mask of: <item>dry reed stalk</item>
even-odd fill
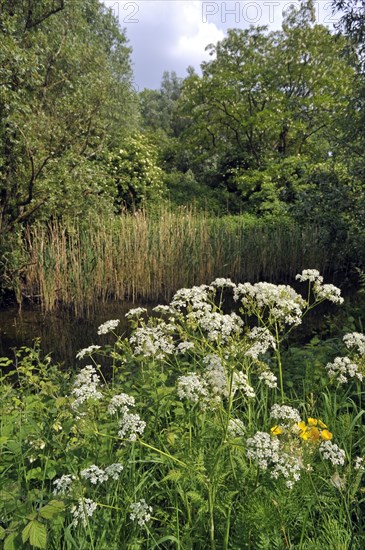
[[[25,246],[29,261],[29,267],[21,282],[23,295],[39,300],[45,311],[51,311],[60,306],[71,308],[77,315],[83,315],[94,308],[98,302],[112,300],[152,301],[163,300],[167,301],[178,288],[209,282],[216,277],[229,277],[235,281],[256,281],[262,279],[272,281],[292,280],[295,274],[303,268],[314,267],[324,271],[331,259],[321,242],[322,236],[321,230],[300,228],[294,224],[278,221],[268,224],[260,221],[248,223],[244,217],[211,218],[206,214],[187,209],[176,212],[166,209],[154,215],[141,212],[108,219],[98,219],[97,223],[90,221],[82,225],[71,219],[43,226],[37,225],[26,231]]]

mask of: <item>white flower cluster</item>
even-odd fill
[[[130,518],[132,521],[136,521],[140,526],[144,526],[151,518],[151,514],[153,510],[151,506],[147,505],[147,504],[144,498],[139,501],[131,504],[130,507],[131,511]]]
[[[251,438],[247,439],[246,446],[247,446],[246,451],[248,458],[256,462],[260,469],[267,470],[271,463],[277,463],[279,460],[279,453],[280,443],[277,438],[272,438],[267,432],[258,432]]]
[[[95,399],[97,400],[102,398],[102,393],[98,391],[98,387],[100,383],[100,379],[96,372],[95,368],[89,365],[82,369],[75,379],[72,392],[71,392],[75,399],[71,406],[75,410],[86,401],[89,399]]]
[[[343,466],[345,462],[345,451],[341,449],[335,444],[328,440],[322,442],[319,448],[322,455],[323,459],[328,460],[334,465]]]
[[[80,476],[85,479],[88,479],[91,483],[95,485],[103,483],[103,482],[108,480],[108,477],[104,470],[100,469],[98,466],[94,465],[91,466],[85,469],[80,472]]]
[[[70,494],[72,485],[74,480],[76,479],[75,476],[71,475],[63,475],[62,477],[57,479],[53,481],[53,485],[55,486],[53,493],[55,495],[59,495],[63,496],[68,495]]]
[[[193,310],[211,310],[211,306],[212,305],[208,304],[209,298],[209,292],[210,288],[206,285],[202,285],[198,286],[194,286],[191,288],[184,288],[177,291],[170,302],[170,306],[176,311],[181,312],[182,309],[190,307]]]
[[[253,344],[245,353],[245,355],[253,358],[257,359],[260,354],[266,353],[269,348],[276,349],[276,344],[274,338],[267,328],[261,327],[254,327],[247,335],[250,340],[254,340]]]
[[[274,315],[276,319],[280,322],[291,325],[300,325],[302,318],[302,311],[306,304],[303,298],[298,294],[289,285],[275,285],[271,283],[260,282],[253,285],[250,283],[238,284],[234,290],[234,298],[236,301],[241,300],[242,304],[250,311],[259,309],[262,312],[266,310],[268,314]]]
[[[167,314],[172,315],[177,312],[170,306],[168,305],[158,305],[153,308],[153,310],[154,312],[162,314]]]
[[[268,369],[262,369],[258,374],[258,378],[264,382],[269,388],[277,388],[277,377]]]
[[[202,374],[191,372],[184,376],[180,376],[177,381],[177,392],[180,399],[186,399],[194,403],[199,403],[203,410],[208,404],[215,405],[220,403],[221,399],[228,396],[228,390],[226,374],[224,367],[220,358],[214,354],[209,354],[204,358],[202,362],[205,368]]]
[[[233,439],[235,438],[244,436],[246,429],[242,420],[235,418],[230,418],[229,421],[227,429],[227,433],[228,437]]]
[[[342,304],[344,301],[344,297],[341,297],[341,290],[337,287],[332,284],[326,284],[314,283],[313,290],[317,300],[322,300],[326,299],[334,303]]]
[[[271,477],[277,479],[282,476],[285,480],[286,486],[292,489],[294,482],[300,479],[301,460],[296,456],[289,454],[281,449],[279,439],[271,437],[267,432],[257,432],[253,437],[248,439],[246,443],[247,447],[246,451],[248,458],[255,461],[261,470],[266,470],[272,466]]]
[[[300,461],[297,456],[289,454],[285,452],[281,452],[278,457],[278,459],[275,463],[272,471],[271,472],[271,477],[277,479],[282,476],[285,480],[286,486],[291,489],[294,485],[295,482],[300,480],[300,471],[302,466]]]
[[[356,457],[354,463],[354,469],[357,470],[365,470],[365,461],[364,457]]]
[[[85,499],[80,498],[78,501],[78,506],[72,506],[71,511],[73,518],[72,525],[76,527],[81,521],[84,527],[86,527],[88,522],[87,517],[91,517],[95,511],[97,507],[97,503],[96,503],[90,499],[85,498]]]
[[[88,347],[81,350],[76,354],[76,359],[77,357],[80,361],[86,355],[90,355],[96,350],[100,349],[102,347],[98,345],[92,345]]]
[[[123,465],[120,463],[113,463],[105,468],[104,470],[95,465],[93,465],[85,469],[80,472],[80,476],[85,479],[88,479],[91,483],[95,485],[100,484],[106,481],[110,478],[114,480],[118,480],[121,472],[123,471]]]
[[[203,359],[203,364],[205,367],[205,371],[203,375],[209,389],[209,393],[213,400],[219,403],[222,397],[228,397],[228,392],[226,374],[224,367],[221,360],[216,354],[210,354]]]
[[[135,399],[134,397],[124,393],[120,393],[122,394],[117,394],[112,397],[108,406],[108,411],[110,415],[116,414],[119,410],[123,413],[128,412],[129,408],[135,406]]]
[[[325,367],[330,377],[336,380],[341,384],[347,383],[350,378],[356,378],[360,381],[362,381],[363,377],[361,373],[360,373],[356,364],[351,362],[350,358],[346,357],[336,357],[333,363],[328,363]]]
[[[322,300],[326,299],[334,303],[342,304],[344,300],[341,296],[341,290],[337,287],[332,284],[323,284],[323,277],[319,273],[319,271],[314,269],[307,269],[302,271],[302,274],[296,275],[296,279],[302,282],[307,281],[314,283],[313,288],[313,292],[317,300]]]
[[[355,348],[357,352],[361,356],[365,355],[365,334],[360,333],[356,332],[352,332],[354,333],[349,333],[344,336],[343,340],[345,344],[348,349]]]
[[[215,288],[234,288],[236,287],[235,283],[232,282],[230,278],[217,278],[212,282],[210,283],[210,287]]]
[[[147,309],[143,307],[136,307],[138,308],[133,308],[128,311],[125,315],[126,318],[134,318],[138,319],[142,314],[147,312]]]
[[[138,414],[130,412],[130,407],[134,406],[135,402],[134,398],[125,394],[121,394],[113,397],[117,398],[113,404],[111,399],[112,411],[113,411],[119,408],[122,413],[119,423],[119,427],[120,429],[118,433],[119,438],[123,439],[127,439],[130,441],[136,441],[138,435],[142,435],[146,426],[146,422],[142,420]],[[110,413],[114,415],[114,412]]]
[[[205,312],[204,316],[199,316],[199,325],[203,331],[206,331],[208,339],[214,342],[219,341],[226,343],[231,336],[235,334],[239,334],[242,332],[243,320],[236,314],[234,312],[230,314],[222,314],[218,312]],[[187,318],[192,318],[192,314],[188,314]]]
[[[180,376],[177,381],[177,393],[180,399],[186,399],[192,403],[196,403],[200,402],[202,407],[205,407],[207,402],[209,401],[209,393],[207,383],[199,374],[193,372],[189,372],[186,376]]]
[[[175,352],[176,354],[180,353],[184,353],[189,350],[194,348],[194,343],[190,341],[181,341],[176,347]]]
[[[293,424],[300,423],[301,419],[300,415],[297,409],[286,405],[275,404],[271,408],[270,413],[270,417],[277,421],[284,428],[290,428]]]
[[[145,326],[137,328],[134,332],[129,341],[134,347],[134,355],[136,356],[141,355],[145,357],[154,357],[157,359],[163,359],[167,355],[174,353],[174,343],[171,334],[170,334],[174,329],[173,325],[169,325],[162,321],[157,327],[149,327]]]
[[[108,333],[116,329],[120,322],[120,320],[109,320],[98,327],[97,335],[103,335]]]
[[[233,376],[232,385],[232,389],[233,395],[240,389],[247,398],[255,398],[256,396],[254,389],[249,383],[247,375],[240,371],[241,372],[234,372]]]
[[[307,281],[322,284],[323,282],[323,278],[320,274],[318,270],[314,269],[304,269],[301,274],[297,274],[295,278],[301,282],[303,282]]]

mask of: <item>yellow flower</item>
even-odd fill
[[[333,437],[331,432],[326,429],[324,429],[323,431],[322,429],[321,435],[322,439],[327,440],[331,440],[332,438]]]
[[[310,441],[315,441],[319,440],[320,436],[320,431],[315,427],[311,427],[308,431],[308,435],[309,435],[308,439],[312,440]]]
[[[274,435],[279,435],[283,433],[283,431],[281,427],[276,425],[271,428],[271,433]]]
[[[325,424],[320,420],[318,420],[319,427],[320,426],[323,430],[323,428],[327,428],[327,425]]]
[[[313,418],[309,417],[311,418],[308,418],[308,426],[317,426],[318,422],[317,419]]]

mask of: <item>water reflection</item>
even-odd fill
[[[60,312],[44,315],[38,306],[24,307],[20,314],[18,308],[8,308],[0,311],[0,356],[14,357],[13,349],[26,345],[31,347],[35,338],[41,338],[41,348],[44,354],[50,353],[55,361],[61,363],[67,368],[74,366],[78,362],[75,358],[76,353],[81,349],[92,344],[102,345],[111,341],[109,335],[97,336],[97,327],[109,319],[120,319],[120,324],[118,328],[118,335],[128,331],[128,325],[125,319],[125,313],[132,307],[136,307],[136,304],[128,303],[114,303],[103,304],[93,316],[86,319],[77,318],[66,312]]]

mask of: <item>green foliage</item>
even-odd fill
[[[155,202],[162,197],[165,188],[164,181],[164,173],[157,163],[157,159],[158,155],[156,147],[142,134],[127,137],[121,144],[121,148],[108,152],[105,157],[104,161],[106,169],[110,182],[109,182],[111,193],[115,192],[115,198],[114,200],[117,211],[134,208],[136,209],[144,207],[150,203]]]
[[[0,79],[2,83],[0,94],[0,218],[2,235],[16,225],[34,218],[48,219],[65,209],[76,214],[89,210],[91,206],[99,210],[102,205],[107,208],[111,202],[102,184],[103,175],[93,160],[95,153],[115,144],[135,125],[134,97],[130,87],[131,73],[129,57],[130,51],[126,44],[126,39],[109,11],[96,0],[56,2],[43,1],[25,3],[17,0],[10,3],[2,2],[0,22],[2,28],[0,55]]]
[[[234,194],[239,207],[256,212],[280,212],[296,198],[297,188],[310,183],[310,179],[303,179],[303,170],[326,159],[336,142],[340,118],[345,112],[354,83],[354,70],[342,54],[346,45],[345,40],[336,38],[326,27],[313,24],[313,5],[309,3],[287,12],[282,31],[270,32],[261,27],[244,30],[229,30],[228,37],[209,49],[216,58],[203,64],[203,76],[193,75],[185,80],[179,100],[181,116],[187,119],[184,145],[192,154],[192,168],[197,177],[212,187],[224,185],[229,192]]]

